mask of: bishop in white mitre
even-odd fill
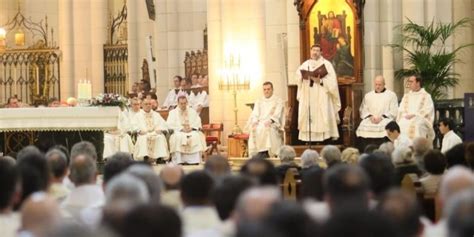
[[[185,163],[190,164],[199,164],[201,161],[201,152],[205,151],[206,145],[204,135],[200,131],[202,126],[201,124],[201,120],[196,111],[192,109],[188,106],[188,100],[185,94],[178,96],[178,107],[171,111],[170,112],[167,121],[169,128],[174,131],[169,140],[170,144],[170,151],[172,154],[172,162],[176,164],[181,164]]]
[[[133,153],[134,146],[131,138],[128,133],[131,129],[131,125],[130,120],[128,116],[128,111],[120,111],[117,127],[117,129],[110,131],[104,132],[104,144],[103,157],[105,158],[113,155],[117,152],[122,152]]]
[[[370,138],[382,138],[386,136],[385,126],[391,121],[396,118],[398,109],[398,102],[396,94],[392,91],[385,88],[385,81],[383,77],[379,75],[374,80],[374,90],[365,95],[360,108],[361,122],[356,132],[357,137]]]
[[[160,114],[155,111],[151,109],[151,99],[146,99],[142,101],[143,110],[133,118],[137,121],[138,127],[138,134],[135,149],[134,157],[138,160],[143,160],[146,156],[150,159],[158,159],[158,158],[166,160],[169,156],[168,147],[167,141],[164,133],[168,131],[168,127],[166,121],[162,118]]]
[[[297,99],[299,103],[298,118],[299,140],[306,141],[322,141],[330,138],[337,139],[339,134],[337,125],[340,121],[338,113],[341,107],[338,85],[336,74],[331,62],[323,58],[321,48],[318,44],[311,47],[311,58],[307,60],[300,66],[296,72],[296,79],[298,84]],[[302,70],[313,71],[324,65],[328,74],[322,78],[312,78],[313,84],[309,78],[304,78],[301,72]]]
[[[277,156],[279,150],[283,143],[283,110],[284,112],[283,100],[273,94],[273,84],[267,81],[263,85],[264,98],[258,100],[255,104],[251,115],[246,126],[249,130],[249,139],[248,143],[249,155],[252,156],[257,153],[268,152],[268,156],[272,157]]]
[[[397,122],[399,125],[401,130],[401,134],[403,134],[412,140],[417,137],[423,137],[433,141],[435,135],[433,127],[434,115],[434,103],[429,93],[428,93],[421,87],[422,83],[422,78],[414,75],[409,77],[407,81],[410,91],[404,95],[398,109]]]

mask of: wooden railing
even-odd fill
[[[104,45],[104,89],[106,93],[113,93],[120,94],[126,96],[128,92],[128,86],[129,81],[128,70],[128,47],[125,43],[121,45]]]
[[[453,120],[455,125],[453,129],[463,140],[464,136],[464,103],[463,99],[452,99],[450,100],[439,100],[435,102],[435,117],[434,128],[436,135],[434,142],[434,148],[440,148],[442,141],[442,136],[439,131],[438,123],[439,119],[444,118],[449,118]]]
[[[7,50],[0,53],[0,103],[5,104],[9,97],[15,96],[26,104],[44,104],[52,97],[60,98],[60,50],[56,48],[47,48],[43,49],[33,49]]]

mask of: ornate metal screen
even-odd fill
[[[104,88],[106,93],[115,93],[123,95],[127,95],[128,91],[128,79],[128,49],[126,44],[122,45],[104,45],[104,80],[105,84]]]
[[[0,103],[5,103],[10,96],[15,96],[25,103],[32,104],[38,104],[45,103],[49,98],[54,97],[59,98],[60,94],[60,51],[57,49],[28,49],[26,50],[8,50],[0,54]]]

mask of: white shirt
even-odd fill
[[[93,225],[98,223],[91,223],[99,220],[94,215],[90,213],[97,213],[97,211],[90,211],[93,210],[99,210],[105,203],[105,197],[104,193],[102,189],[99,185],[93,184],[84,184],[86,185],[81,185],[72,190],[66,198],[61,205],[61,208],[65,217],[71,217],[83,224]]]
[[[0,214],[0,236],[3,237],[12,237],[17,236],[17,232],[20,226],[21,222],[20,214],[15,212],[12,212],[8,214]]]
[[[462,142],[461,138],[453,131],[451,130],[445,134],[443,138],[442,143],[441,152],[444,153],[445,153],[453,147],[458,144],[462,143]]]
[[[410,147],[412,143],[411,142],[411,141],[407,136],[403,134],[399,134],[399,136],[393,141],[394,147],[394,148],[403,147]]]
[[[183,209],[181,213],[182,220],[183,222],[184,236],[189,236],[195,233],[203,231],[209,231],[218,227],[221,223],[219,217],[215,208],[211,206],[188,206]]]

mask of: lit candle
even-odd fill
[[[92,97],[92,85],[90,80],[87,80],[86,87],[86,99],[91,99]]]
[[[84,98],[84,85],[82,80],[80,80],[78,84],[78,99],[80,99]]]

